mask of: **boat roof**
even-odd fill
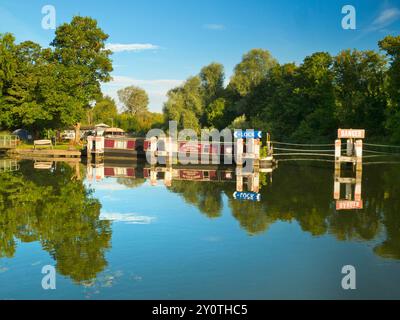
[[[111,127],[106,124],[102,123],[99,124],[95,125],[95,127],[100,127],[109,128]]]
[[[120,128],[115,128],[116,127],[112,128],[109,128],[105,129],[105,132],[115,132],[122,133],[126,132],[124,130]]]

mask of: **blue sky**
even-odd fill
[[[41,12],[43,5],[53,5],[56,10],[56,25],[70,21],[73,15],[86,15],[97,19],[100,26],[109,36],[108,45],[115,51],[112,57],[114,62],[113,82],[102,85],[103,92],[115,97],[117,89],[129,85],[137,85],[146,89],[150,97],[150,110],[160,112],[167,90],[180,84],[184,79],[199,72],[201,67],[214,61],[222,63],[225,67],[227,80],[231,76],[234,66],[240,61],[243,54],[253,48],[267,48],[280,63],[293,62],[300,63],[304,57],[318,51],[327,51],[334,54],[345,48],[370,49],[377,49],[377,41],[389,34],[400,34],[400,0],[306,0],[302,1],[286,0],[166,0],[128,1],[116,0],[112,1],[96,0],[67,1],[51,0],[43,1],[35,0],[0,0],[0,33],[13,32],[18,41],[33,40],[46,47],[54,37],[54,30],[45,30],[40,26],[43,16]],[[349,4],[355,6],[357,22],[356,30],[345,30],[341,27],[342,7]]]

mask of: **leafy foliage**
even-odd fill
[[[375,51],[344,50],[334,57],[325,52],[318,52],[306,57],[300,65],[289,63],[281,65],[266,50],[254,49],[244,55],[242,60],[236,67],[228,85],[223,87],[224,78],[223,67],[215,62],[201,69],[200,75],[188,79],[183,86],[171,90],[168,94],[168,100],[164,106],[165,120],[177,120],[180,128],[187,127],[197,130],[201,127],[211,127],[221,129],[228,127],[245,129],[250,127],[256,129],[270,132],[275,140],[299,142],[320,142],[333,141],[338,127],[365,128],[371,140],[382,141],[388,138],[396,142],[400,141],[400,37],[389,36],[379,42],[380,48],[386,51],[389,59]]]
[[[44,129],[58,129],[76,125],[84,118],[91,102],[101,96],[100,83],[109,81],[112,65],[109,56],[111,52],[105,49],[105,42],[108,37],[97,25],[96,20],[88,17],[75,16],[70,23],[65,23],[57,28],[55,38],[51,43],[52,49],[44,49],[34,42],[28,41],[16,45],[13,38],[9,33],[0,37],[0,126],[11,129],[22,127],[33,130],[36,135]]]

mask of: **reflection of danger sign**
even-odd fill
[[[338,129],[338,138],[341,139],[364,139],[365,137],[365,130],[343,129]]]
[[[336,203],[336,210],[348,210],[359,209],[363,209],[363,203],[360,199],[360,201],[339,200]]]
[[[181,170],[179,174],[181,179],[192,180],[199,180],[203,179],[203,172],[199,170]]]

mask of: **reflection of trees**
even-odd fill
[[[275,220],[274,218],[266,214],[265,207],[261,204],[253,202],[238,201],[232,200],[229,204],[232,210],[233,215],[239,222],[242,228],[248,231],[249,234],[253,235],[265,232],[268,228]]]
[[[222,208],[221,187],[222,185],[219,183],[199,182],[193,181],[173,181],[172,186],[168,189],[181,195],[185,200],[187,202],[198,207],[200,211],[207,215],[208,217],[213,218],[220,217]]]
[[[95,278],[96,274],[104,269],[107,264],[103,252],[110,246],[111,230],[109,221],[99,221],[100,203],[91,197],[91,192],[86,190],[82,182],[74,178],[75,169],[68,165],[58,164],[56,169],[52,172],[45,170],[32,170],[32,163],[26,162],[21,164],[21,172],[4,174],[0,175],[0,257],[5,256],[10,257],[14,255],[16,248],[16,238],[24,242],[40,241],[44,249],[50,253],[56,261],[58,273],[71,277],[74,281],[79,282]]]
[[[384,186],[379,193],[379,204],[383,213],[382,225],[384,225],[386,233],[386,240],[381,244],[374,248],[374,252],[382,257],[396,259],[400,259],[400,200],[399,193],[400,167],[394,167],[386,170],[384,174],[380,174],[379,176]]]
[[[364,210],[336,211],[333,196],[333,169],[329,166],[319,166],[288,164],[282,164],[278,170],[274,171],[274,182],[261,190],[261,202],[236,201],[231,197],[235,189],[235,183],[224,183],[185,181],[174,181],[171,190],[182,195],[186,201],[198,207],[202,212],[211,217],[219,216],[222,209],[221,194],[225,193],[229,199],[229,204],[232,214],[249,234],[259,234],[266,231],[270,225],[277,221],[296,221],[304,232],[308,232],[315,236],[331,234],[339,240],[353,240],[366,241],[378,238],[384,231],[387,239],[375,248],[374,252],[383,257],[400,259],[400,198],[398,194],[398,181],[400,181],[400,172],[399,167],[370,166],[363,169],[363,190]]]

